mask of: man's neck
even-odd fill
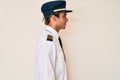
[[[57,30],[57,26],[51,25],[49,24],[48,26],[52,27],[53,29],[57,31],[58,34],[59,30],[58,28]]]

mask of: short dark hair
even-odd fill
[[[60,12],[55,12],[53,13],[49,16],[44,16],[43,20],[44,18],[44,23],[47,25],[49,25],[51,16],[53,15],[57,17],[58,19],[59,17]]]

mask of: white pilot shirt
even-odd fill
[[[67,80],[66,69],[66,65],[63,52],[58,40],[59,36],[57,32],[51,27],[50,26],[46,26],[43,30],[40,37],[39,43],[37,47],[36,56],[36,67],[35,65],[36,71],[34,72],[36,72],[35,76],[36,80]]]

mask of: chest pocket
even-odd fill
[[[60,45],[58,40],[55,41],[57,52],[57,58],[56,56],[57,60],[58,63],[63,63],[64,65],[65,61],[62,49]]]
[[[65,62],[63,54],[64,53],[60,50],[57,54],[57,59],[59,62],[63,62],[64,63]]]

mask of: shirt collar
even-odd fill
[[[58,39],[59,36],[56,30],[51,27],[47,25],[45,28],[45,30],[49,31],[50,32]]]

